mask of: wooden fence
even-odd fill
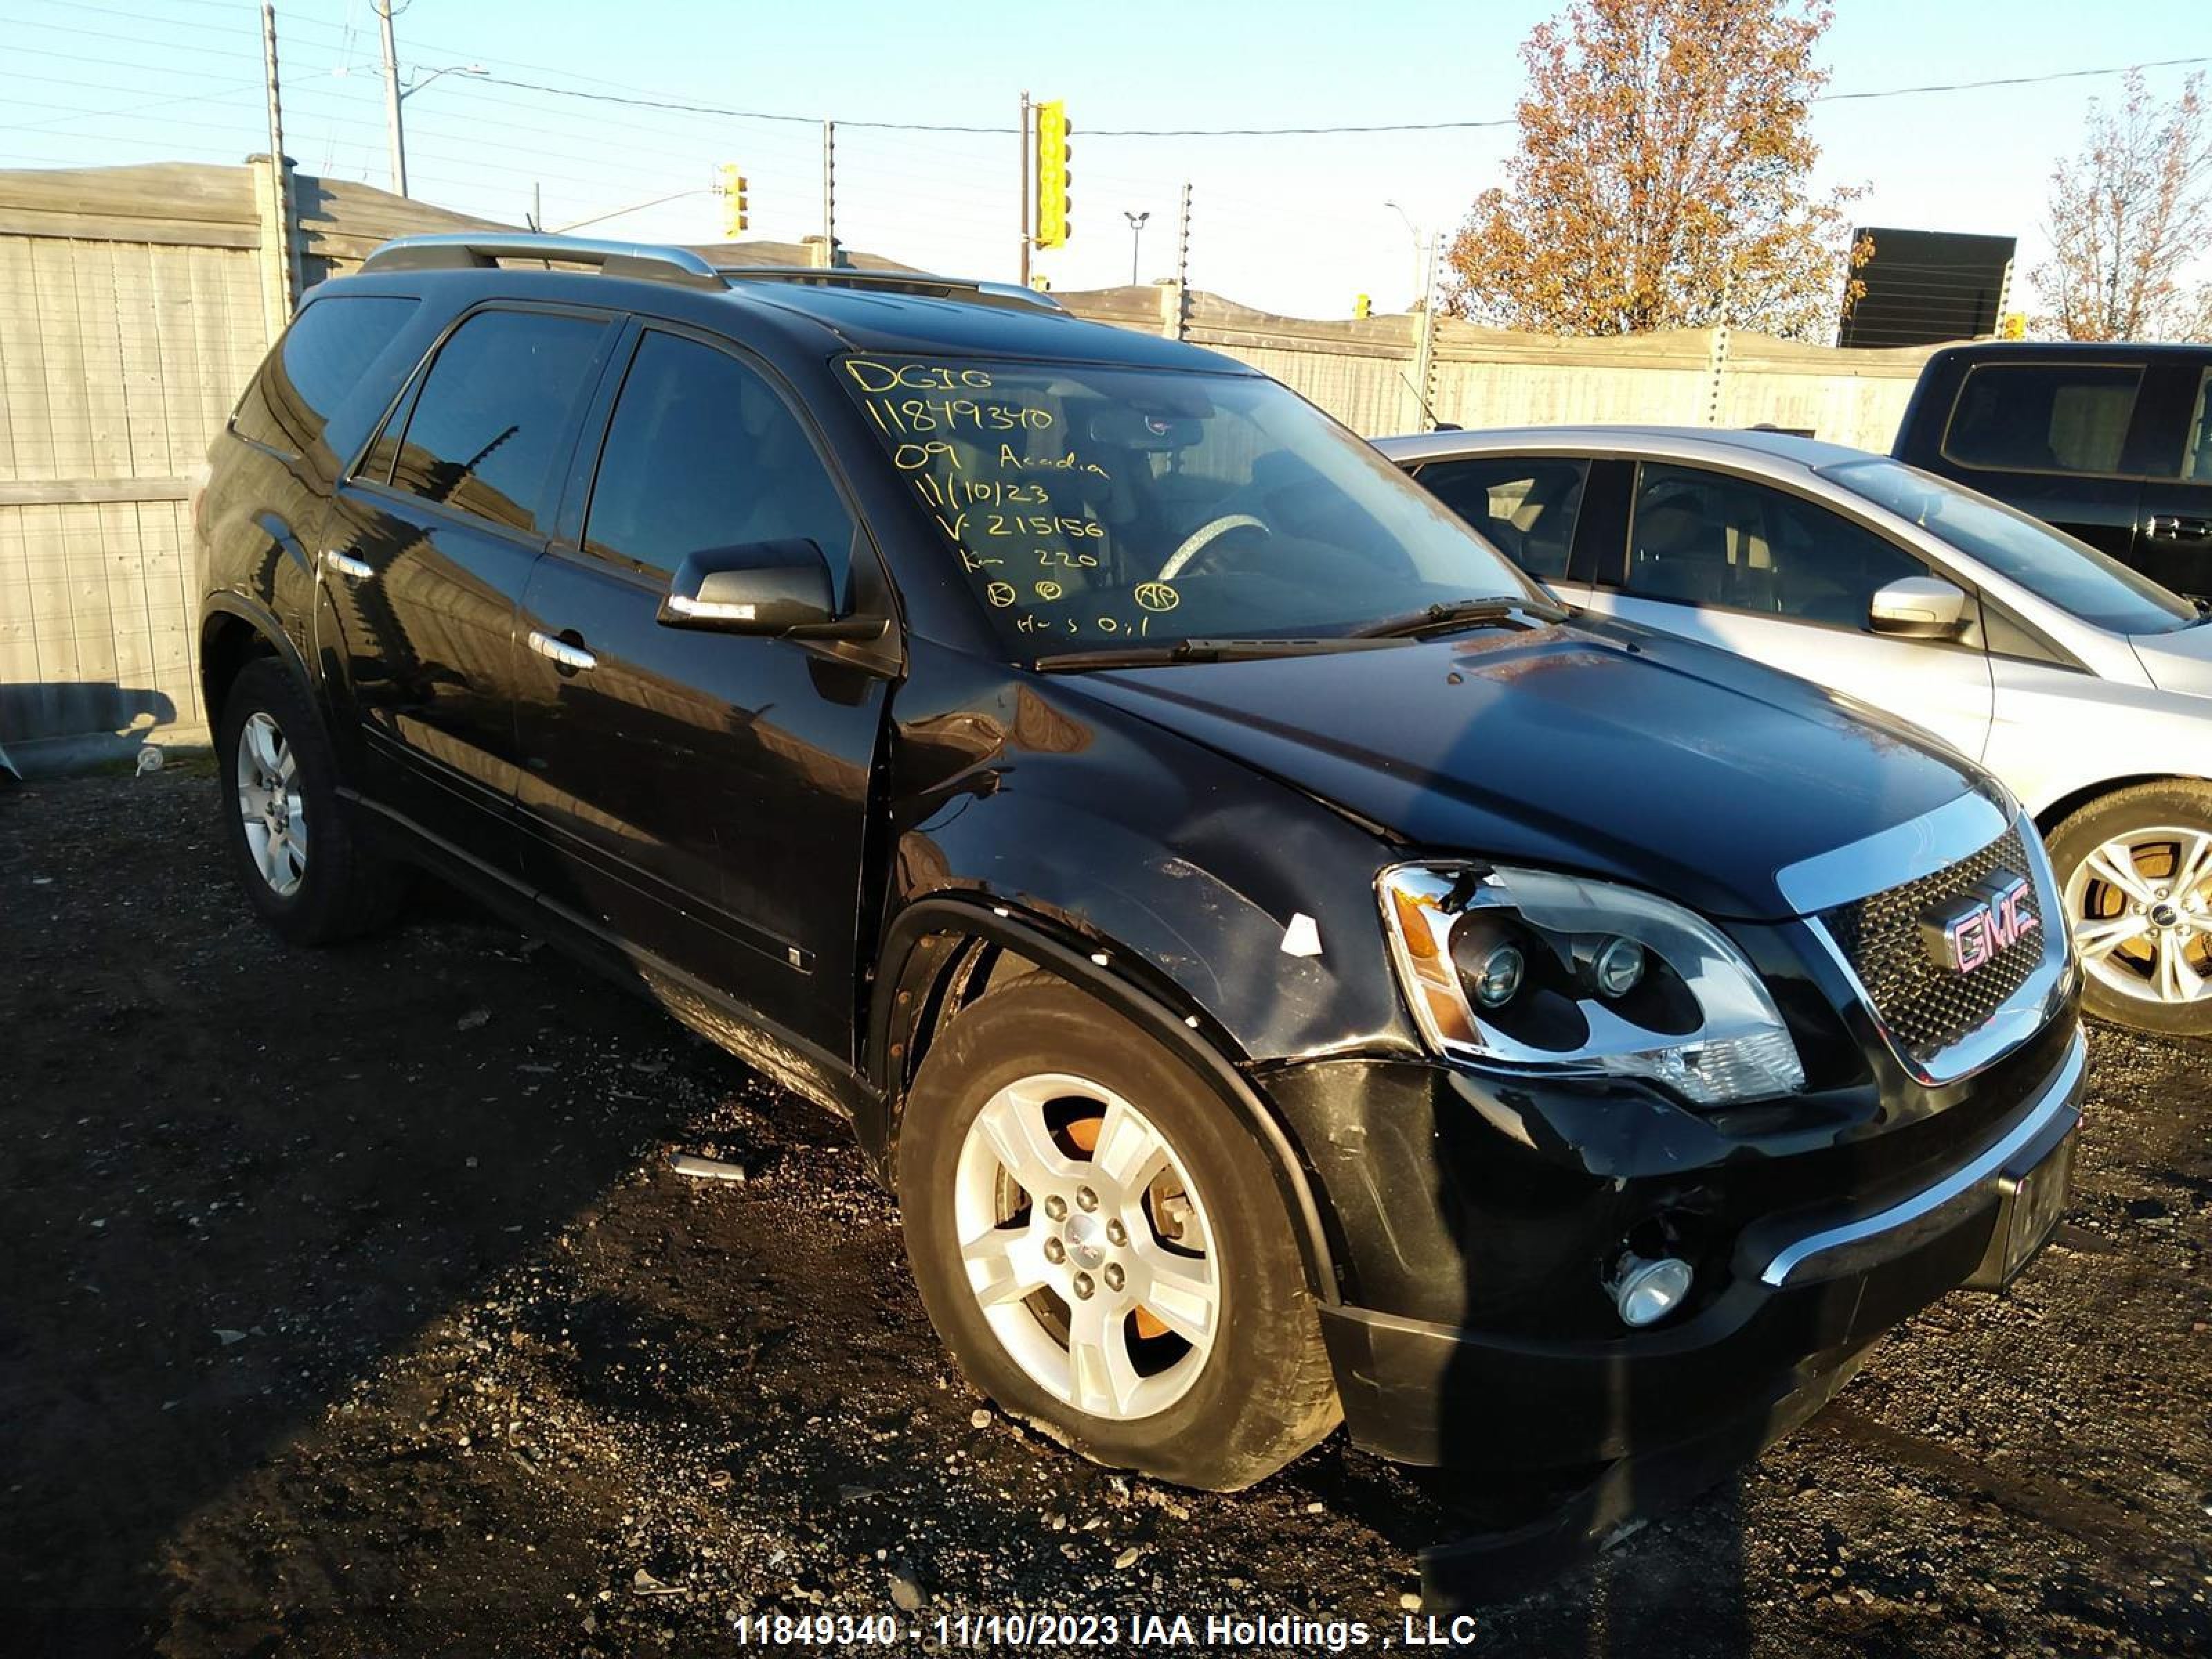
[[[295,287],[346,271],[388,236],[488,224],[358,185],[293,174],[288,197],[264,157],[237,167],[177,165],[0,173],[0,741],[20,764],[59,764],[128,752],[142,740],[204,742],[207,726],[193,662],[198,603],[185,501],[190,477],[235,398],[285,322]],[[1735,425],[1767,422],[1862,447],[1887,447],[1925,351],[1837,351],[1716,331],[1610,340],[1563,340],[1437,324],[1426,390],[1416,392],[1421,320],[1409,316],[1320,323],[1262,313],[1196,290],[1152,287],[1061,296],[1077,313],[1129,328],[1182,335],[1274,374],[1365,435],[1417,428],[1425,402],[1437,418],[1471,427],[1601,421]],[[706,250],[733,264],[809,264],[819,252],[795,244]]]
[[[198,600],[186,514],[188,482],[233,403],[286,320],[288,269],[312,282],[349,268],[388,235],[483,223],[355,185],[295,176],[290,236],[281,228],[265,157],[238,167],[181,165],[0,173],[0,738],[19,764],[49,764],[126,751],[143,737],[191,740],[206,732],[193,659]]]

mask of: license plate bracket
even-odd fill
[[[1988,1248],[1967,1288],[1995,1291],[2005,1288],[2017,1277],[2051,1236],[2068,1207],[2076,1138],[2070,1127],[2054,1146],[2047,1143],[2025,1150],[2019,1159],[1999,1173],[1997,1212]]]

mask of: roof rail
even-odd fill
[[[713,266],[695,252],[678,246],[540,234],[489,235],[472,231],[403,237],[386,242],[370,253],[361,268],[364,272],[495,267],[501,259],[538,259],[598,266],[606,275],[720,289],[726,283]]]
[[[789,266],[736,267],[714,267],[717,276],[732,282],[775,282],[880,289],[937,297],[957,298],[984,304],[1031,307],[1066,315],[1064,307],[1051,295],[1014,284],[945,276],[922,271]]]

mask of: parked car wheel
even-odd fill
[[[321,944],[354,936],[389,919],[402,885],[396,871],[359,844],[349,811],[337,793],[337,760],[312,702],[293,674],[278,660],[267,657],[246,665],[232,684],[217,729],[218,793],[222,835],[247,898],[279,934],[296,944]]]
[[[1202,1489],[1237,1490],[1271,1474],[1326,1435],[1340,1416],[1316,1314],[1287,1213],[1261,1147],[1198,1077],[1164,1048],[1078,989],[1037,974],[994,989],[953,1018],[932,1046],[905,1109],[898,1182],[908,1252],[927,1308],[963,1372],[981,1392],[1092,1460]]]
[[[2126,1025],[2168,1035],[2212,1035],[2212,785],[2179,781],[2133,787],[2101,798],[2066,818],[2050,836],[2050,851],[2062,884],[2064,909],[2085,972],[2084,1005],[2095,1015]]]

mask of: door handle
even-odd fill
[[[2146,520],[2144,531],[2147,537],[2153,539],[2185,540],[2199,540],[2212,539],[2212,520],[2201,518],[2152,514]]]
[[[554,663],[557,670],[571,672],[591,670],[597,666],[597,657],[581,646],[549,635],[541,630],[531,629],[526,637],[530,649]]]
[[[367,562],[339,550],[331,549],[323,551],[322,557],[325,567],[335,574],[349,580],[358,581],[372,578],[375,574],[374,568]]]

